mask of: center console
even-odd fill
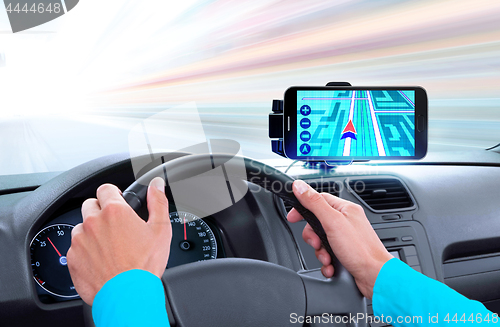
[[[375,176],[351,176],[324,178],[325,177],[307,179],[301,176],[308,184],[319,192],[326,192],[361,205],[379,238],[390,253],[395,257],[401,260],[417,271],[422,273],[431,278],[437,279],[436,271],[433,263],[431,251],[425,230],[419,222],[414,220],[412,216],[418,209],[418,204],[404,182],[397,177],[393,176],[379,175]],[[307,269],[321,268],[321,265],[315,256],[314,250],[302,240],[302,231],[306,223],[303,221],[289,225],[302,253],[304,260]],[[368,313],[373,315],[372,303],[368,299]],[[382,327],[387,325],[383,323],[373,323],[370,327]],[[292,208],[286,208],[287,212]]]

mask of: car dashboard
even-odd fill
[[[481,162],[470,159],[466,164],[461,156],[457,162],[438,162],[431,160],[406,164],[388,163],[376,165],[359,164],[333,169],[307,169],[298,165],[290,169],[288,175],[304,180],[320,192],[327,192],[361,205],[382,242],[391,253],[419,272],[445,283],[470,298],[481,301],[491,310],[498,313],[500,309],[500,227],[498,196],[500,179],[500,154],[489,151],[480,155],[488,159]],[[38,326],[83,326],[82,303],[72,285],[66,266],[63,249],[69,248],[71,228],[82,221],[80,206],[86,198],[95,197],[96,188],[104,183],[112,183],[124,191],[135,179],[130,161],[126,154],[118,154],[94,160],[59,175],[33,190],[17,190],[0,196],[0,274],[0,320],[3,326],[26,326],[36,322]],[[169,210],[174,232],[171,255],[167,269],[184,264],[229,257],[246,258],[267,261],[296,271],[319,268],[313,250],[302,240],[301,233],[305,222],[290,224],[285,220],[288,209],[278,197],[248,182],[250,192],[232,206],[202,219],[197,212],[177,211],[174,204]],[[216,201],[217,194],[207,194],[208,201]],[[288,162],[274,165],[283,170],[287,168]],[[139,212],[140,217],[147,217],[147,212]],[[371,305],[368,301],[368,311],[372,313]]]

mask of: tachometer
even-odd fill
[[[173,236],[172,239],[169,259],[167,267],[169,268],[192,262],[208,260],[217,258],[217,243],[213,232],[206,222],[193,214],[185,212],[171,212],[170,217],[172,225]]]
[[[38,285],[48,292],[54,295],[67,298],[77,297],[78,295],[73,284],[67,265],[66,255],[71,243],[71,232],[74,226],[67,224],[55,224],[42,229],[33,239],[30,244],[31,264],[33,272],[33,276]]]

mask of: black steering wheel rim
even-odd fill
[[[324,231],[318,219],[308,210],[302,206],[292,191],[293,178],[275,168],[249,158],[236,157],[226,154],[204,154],[184,156],[174,159],[154,168],[140,177],[123,192],[124,199],[136,211],[146,205],[147,186],[152,179],[159,176],[165,179],[167,185],[201,174],[209,174],[217,167],[223,167],[225,179],[229,182],[230,178],[242,178],[241,174],[232,175],[237,165],[244,165],[246,172],[246,180],[262,187],[280,197],[286,203],[296,208],[319,236],[323,244],[332,257],[335,273],[333,279],[325,279],[318,270],[298,272],[273,264],[256,260],[228,258],[189,264],[166,270],[162,279],[165,287],[167,306],[171,326],[187,327],[196,326],[207,326],[207,321],[197,324],[202,319],[194,318],[192,313],[203,311],[212,318],[209,324],[216,326],[255,326],[255,324],[267,325],[277,317],[291,310],[299,316],[320,315],[324,313],[344,315],[362,313],[366,314],[366,304],[352,277],[336,258],[329,245]],[[205,298],[214,295],[211,301],[218,301],[231,315],[210,315],[211,311],[205,310],[193,302],[183,291],[197,283],[200,288],[207,284],[220,286],[214,292],[204,294]],[[273,323],[283,326],[292,322],[283,317]],[[87,326],[91,320],[91,309],[85,307]],[[278,298],[275,297],[276,292],[266,292],[274,288],[280,289]],[[362,321],[357,324],[361,326],[367,325]],[[238,282],[245,279],[248,283]],[[276,188],[276,182],[282,187]],[[243,315],[246,321],[240,321]],[[288,303],[278,304],[284,300]],[[251,315],[244,314],[252,311]],[[242,310],[243,305],[248,306]],[[224,287],[229,283],[230,287]]]

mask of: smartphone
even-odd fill
[[[428,135],[428,102],[426,91],[421,87],[327,87],[303,87],[296,86],[288,88],[284,95],[283,120],[284,154],[289,158],[299,160],[323,161],[346,160],[390,160],[421,159],[426,155]]]

